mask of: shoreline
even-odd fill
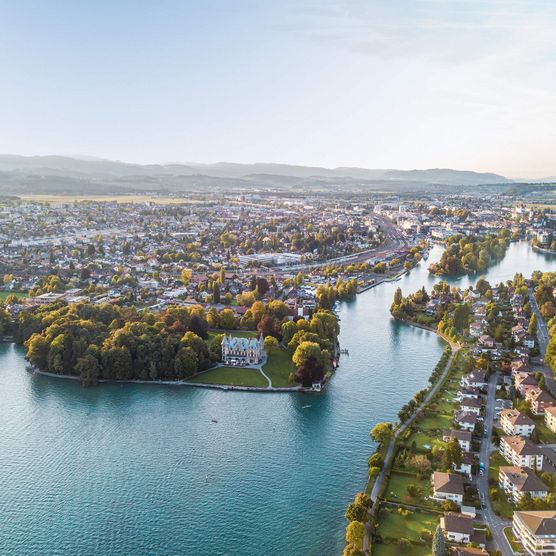
[[[451,352],[443,371],[435,382],[431,384],[425,397],[421,403],[408,418],[404,423],[399,423],[393,429],[393,435],[387,448],[378,444],[375,450],[374,455],[384,448],[386,449],[382,467],[371,488],[369,494],[371,501],[371,505],[367,512],[367,519],[365,523],[365,532],[363,544],[363,550],[368,551],[371,539],[373,525],[376,518],[376,511],[379,506],[379,502],[390,475],[396,446],[400,436],[427,407],[432,400],[447,377],[450,371],[452,363],[456,355],[462,348],[461,344],[452,342],[436,329],[429,326],[392,316],[393,319],[404,324],[428,331],[433,333],[451,348]],[[364,492],[369,492],[370,477],[366,482]]]
[[[194,387],[198,388],[213,389],[225,391],[233,391],[267,393],[301,393],[318,394],[324,392],[337,370],[339,363],[339,356],[336,362],[336,366],[333,371],[333,375],[328,380],[324,380],[320,392],[309,387],[298,386],[286,387],[263,387],[200,383],[178,380],[174,381],[168,380],[161,380],[157,381],[136,379],[120,380],[99,379],[97,384],[132,384]],[[27,367],[28,372],[52,378],[79,381],[80,377],[73,375],[52,373],[47,371],[43,371],[35,367],[28,364]],[[412,269],[404,269],[400,273],[370,285],[356,293],[355,301],[359,294],[369,290],[384,283],[397,281]],[[12,341],[5,342],[17,345],[16,341]]]
[[[555,255],[556,257],[556,251],[555,251],[541,247],[531,244],[532,249],[541,253],[551,255]]]
[[[287,392],[296,392],[315,393],[312,389],[301,387],[286,387],[282,388],[274,387],[256,387],[203,383],[197,383],[180,380],[173,381],[169,380],[162,380],[158,381],[137,379],[121,380],[99,379],[97,384],[134,384],[149,385],[180,386],[217,389],[222,390],[249,391],[274,393]],[[80,381],[80,377],[73,375],[52,373],[47,371],[42,371],[28,364],[27,371],[35,374],[53,378],[77,381]]]
[[[391,277],[386,278],[376,282],[372,284],[368,284],[357,291],[356,296],[369,290],[386,283],[396,282],[396,281],[400,280],[402,276],[410,272],[414,267],[410,269],[405,269],[396,274]]]
[[[314,390],[310,387],[297,386],[287,387],[263,387],[217,384],[189,382],[182,380],[170,381],[172,380],[163,380],[157,381],[136,379],[120,380],[99,379],[97,384],[137,384],[148,385],[181,386],[220,390],[225,391],[236,391],[266,393],[303,393],[318,394],[324,392],[337,370],[339,365],[339,353],[330,379],[324,379],[320,390]],[[410,272],[414,267],[407,269],[402,269],[399,273],[364,287],[356,292],[355,301],[357,296],[373,288],[385,283],[395,282],[401,279],[402,276]],[[73,375],[52,373],[47,371],[42,371],[28,364],[27,369],[30,372],[47,377],[60,379],[75,380],[79,381],[80,377]],[[340,354],[342,352],[338,343],[337,347]],[[14,340],[6,342],[18,344]]]
[[[453,342],[443,334],[436,329],[427,325],[404,319],[397,317],[392,316],[393,319],[399,322],[418,328],[432,332],[449,345],[454,349],[454,346],[459,346],[458,350],[462,347],[459,343]]]

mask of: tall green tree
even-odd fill
[[[377,442],[384,445],[386,443],[393,437],[393,433],[392,424],[388,422],[383,422],[381,423],[377,423],[369,433],[372,438]]]
[[[432,556],[446,556],[446,544],[444,535],[441,527],[438,525],[435,532],[432,543]]]

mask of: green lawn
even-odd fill
[[[292,362],[289,352],[279,349],[272,351],[267,362],[263,367],[264,372],[268,375],[272,382],[273,387],[286,387],[295,385],[288,382],[289,373],[295,372],[295,368]]]
[[[420,424],[416,426],[419,430],[415,432],[410,436],[406,442],[407,446],[411,446],[413,442],[415,442],[417,449],[421,451],[426,451],[431,450],[433,446],[438,445],[436,446],[444,447],[444,443],[441,438],[434,435],[420,430],[421,428]]]
[[[436,503],[433,501],[423,499],[430,494],[430,481],[428,478],[424,480],[420,480],[415,475],[400,473],[394,471],[391,475],[386,489],[384,494],[384,498],[391,501],[412,505],[412,504],[436,507]],[[411,483],[421,488],[422,492],[421,496],[414,498],[408,497],[407,488]]]
[[[503,532],[511,547],[514,553],[519,553],[524,551],[522,544],[518,541],[513,532],[511,527],[508,527],[503,530]]]
[[[439,523],[439,519],[442,514],[419,510],[413,511],[406,517],[399,515],[396,508],[390,507],[388,512],[382,507],[379,514],[379,525],[377,529],[377,534],[381,536],[384,540],[397,539],[403,537],[413,541],[418,541],[422,533],[427,531],[433,533]]]
[[[533,419],[535,423],[535,429],[536,429],[539,441],[543,443],[548,444],[554,443],[556,439],[556,435],[550,431],[544,422],[544,416],[534,416]]]
[[[268,382],[257,369],[219,367],[202,373],[190,379],[189,382],[212,384],[247,386],[259,387],[264,388],[268,386]]]
[[[491,454],[489,464],[489,476],[497,480],[498,480],[498,471],[500,466],[507,466],[512,465],[507,462],[503,456],[497,451],[496,451]]]
[[[23,292],[7,291],[0,291],[0,301],[2,301],[11,295],[14,295],[19,298],[24,298],[28,297],[28,294]]]
[[[372,556],[400,556],[402,548],[395,543],[390,544],[374,544],[372,550]],[[431,548],[428,544],[417,546],[413,545],[407,549],[403,548],[403,554],[407,554],[413,556],[430,556],[431,552]]]
[[[417,426],[419,430],[424,431],[433,431],[437,430],[444,431],[442,430],[453,428],[452,417],[448,415],[442,414],[432,413],[428,413],[425,409],[425,412],[427,415],[423,420],[419,422]]]
[[[514,506],[507,500],[506,495],[502,489],[496,483],[496,488],[498,492],[497,500],[490,499],[495,513],[507,519],[512,519],[513,516]],[[507,466],[509,465],[499,452],[495,452],[490,456],[489,467],[489,478],[494,479],[498,484],[498,474],[500,466]]]
[[[457,403],[452,398],[452,396],[446,394],[445,392],[441,391],[433,404],[435,412],[438,413],[450,416],[452,415]]]

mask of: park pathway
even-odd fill
[[[268,382],[268,388],[272,388],[272,382],[270,378],[264,371],[262,367],[262,365],[261,365],[258,367],[261,374],[265,377]]]

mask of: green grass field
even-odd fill
[[[431,548],[428,544],[417,546],[413,545],[407,549],[404,547],[403,549],[398,545],[395,543],[390,544],[374,544],[372,550],[372,556],[400,556],[403,550],[403,554],[407,554],[411,556],[430,556],[431,552]]]
[[[444,443],[440,437],[433,434],[429,434],[424,431],[417,431],[411,435],[406,442],[407,445],[410,446],[415,442],[418,451],[426,451],[430,450],[435,446],[444,447]]]
[[[263,367],[263,369],[270,378],[272,382],[273,387],[289,387],[294,386],[287,381],[290,373],[295,372],[295,368],[291,360],[290,353],[281,349],[273,351],[269,356],[269,360]]]
[[[384,498],[391,501],[410,505],[415,504],[436,507],[436,502],[423,499],[430,494],[430,479],[418,479],[417,476],[394,471],[391,475],[386,490],[384,494]],[[422,493],[419,497],[411,498],[407,492],[407,487],[411,484],[421,487]]]
[[[235,368],[225,367],[219,367],[204,372],[190,379],[189,382],[209,384],[235,385],[265,388],[268,386],[268,382],[260,372],[256,369]]]
[[[433,533],[439,523],[440,514],[421,510],[412,511],[409,515],[405,517],[400,515],[395,508],[389,508],[390,511],[380,510],[379,519],[379,526],[376,533],[384,539],[398,539],[403,537],[412,541],[418,541],[422,532],[428,532]]]
[[[503,532],[511,547],[515,554],[524,552],[522,544],[518,541],[513,532],[511,527],[506,527]]]
[[[512,519],[514,508],[512,504],[507,500],[506,495],[502,489],[496,485],[498,493],[497,499],[495,500],[491,498],[492,507],[497,514],[507,519]],[[498,451],[491,454],[489,464],[489,478],[495,480],[498,484],[498,475],[500,466],[506,466],[510,465]]]
[[[420,421],[418,425],[418,429],[422,431],[431,431],[440,430],[440,431],[454,427],[453,426],[452,419],[449,415],[441,414],[433,414],[431,413],[421,421]]]
[[[25,298],[29,296],[26,293],[22,292],[4,291],[0,291],[0,301],[2,301],[8,297],[8,296],[13,295],[17,296],[19,298]]]
[[[550,431],[544,422],[544,416],[535,416],[533,418],[539,441],[543,443],[548,444],[554,443],[556,439],[556,435]]]

